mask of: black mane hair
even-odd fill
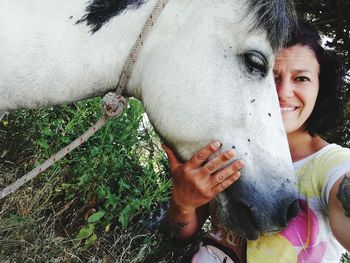
[[[270,41],[271,45],[274,50],[281,48],[285,43],[289,41],[291,35],[297,27],[297,17],[293,1],[289,0],[251,0],[249,13],[251,9],[255,13],[256,21],[254,21],[255,26],[266,31],[269,42]]]
[[[118,15],[125,10],[131,8],[137,8],[144,3],[144,0],[92,0],[86,9],[87,14],[82,17],[77,23],[86,22],[88,26],[92,26],[92,32],[94,33],[99,30],[102,26],[115,16]]]
[[[346,98],[346,85],[345,80],[346,72],[343,60],[332,51],[324,49],[321,45],[321,38],[318,32],[317,28],[306,22],[300,20],[298,29],[294,33],[292,37],[285,47],[291,47],[296,45],[307,46],[313,51],[320,66],[319,81],[319,91],[314,108],[310,116],[306,121],[304,127],[311,135],[319,134],[324,135],[331,131],[339,125],[343,119],[344,107],[344,102]]]
[[[296,25],[296,15],[293,1],[287,0],[252,0],[248,2],[250,9],[255,13],[256,19],[255,23],[257,27],[267,31],[269,41],[270,41],[273,49],[280,48],[288,39],[291,31],[293,31]],[[86,9],[86,14],[77,23],[85,22],[92,27],[92,31],[93,33],[97,31],[112,18],[127,9],[132,8],[137,8],[145,2],[145,0],[92,0]]]

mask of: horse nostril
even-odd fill
[[[297,200],[294,200],[288,208],[287,213],[287,222],[288,222],[293,218],[297,216],[299,212],[299,205]]]

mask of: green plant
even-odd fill
[[[150,213],[152,205],[168,198],[170,181],[165,172],[166,168],[166,159],[159,149],[159,142],[153,130],[145,120],[143,106],[136,100],[130,98],[128,110],[120,117],[110,121],[88,141],[53,166],[35,180],[26,185],[23,189],[32,190],[31,194],[35,195],[45,181],[49,184],[52,178],[59,178],[60,183],[49,186],[48,191],[36,201],[43,207],[37,210],[35,215],[31,215],[35,201],[27,205],[31,207],[28,212],[34,221],[54,213],[56,223],[65,234],[75,239],[74,245],[82,243],[81,247],[85,250],[96,250],[100,243],[105,242],[105,237],[116,231],[123,237],[120,242],[126,242],[128,235],[134,231],[137,236],[141,237],[139,232],[142,227],[135,228],[136,223]],[[0,151],[5,152],[2,164],[10,179],[0,183],[5,185],[12,181],[11,177],[21,174],[38,164],[81,134],[100,116],[100,99],[92,99],[65,106],[39,110],[19,111],[10,114],[5,125],[0,126],[3,144],[0,143]],[[9,208],[2,216],[13,214],[12,219],[22,223],[24,228],[29,225],[20,211],[14,207],[12,213]],[[149,245],[155,246],[154,240],[148,237],[133,239],[145,244],[135,243],[135,246],[145,246],[144,253]],[[10,173],[12,165],[6,165],[10,159],[17,167],[21,167],[14,174]]]

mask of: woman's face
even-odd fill
[[[275,63],[274,70],[275,81],[284,125],[287,133],[291,133],[298,130],[303,129],[303,125],[311,114],[314,107],[319,89],[319,75],[320,67],[313,51],[307,46],[296,45],[282,50],[277,56]]]

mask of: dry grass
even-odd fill
[[[85,248],[81,241],[75,239],[75,235],[80,227],[79,222],[84,222],[81,217],[87,209],[78,202],[74,200],[67,202],[63,200],[59,193],[53,193],[52,190],[57,188],[62,182],[62,177],[55,176],[44,180],[38,180],[21,190],[11,195],[0,203],[1,207],[0,216],[0,262],[108,262],[176,262],[173,249],[181,251],[169,243],[160,245],[163,235],[157,232],[151,232],[146,229],[141,219],[137,225],[125,230],[117,226],[106,232],[100,233],[98,240],[92,248]]]

